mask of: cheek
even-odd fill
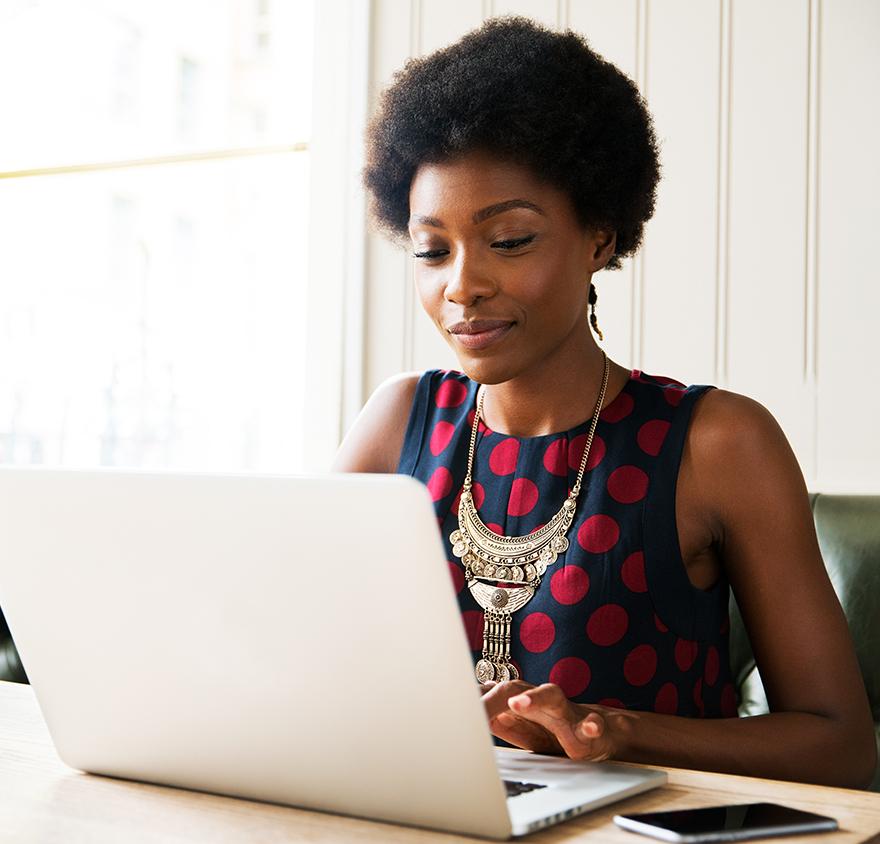
[[[423,308],[432,319],[436,318],[443,301],[442,284],[439,273],[427,271],[415,265],[413,276],[416,294]]]
[[[573,312],[580,310],[581,300],[586,304],[586,282],[581,280],[579,274],[573,272],[559,261],[536,266],[518,282],[516,296],[525,308],[532,312],[533,317],[543,322],[568,321]]]

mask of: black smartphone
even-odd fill
[[[838,826],[836,819],[771,803],[754,803],[683,810],[655,812],[616,816],[612,819],[617,825],[631,831],[673,842],[688,844],[700,842],[722,842],[836,830]]]

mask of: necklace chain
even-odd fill
[[[603,350],[604,369],[602,382],[596,405],[592,416],[591,423],[575,482],[562,509],[548,522],[548,526],[554,522],[566,509],[573,509],[580,492],[583,476],[586,468],[596,427],[606,392],[609,374],[609,364],[607,356]],[[485,394],[485,387],[481,387],[478,396],[469,445],[467,469],[463,487],[465,493],[472,493],[472,474],[476,440]],[[505,536],[498,539],[508,540],[506,544],[513,542],[521,542],[524,538]],[[479,525],[483,524],[474,507],[474,514]]]
[[[524,536],[498,536],[485,525],[477,512],[472,493],[475,446],[486,389],[481,386],[477,399],[469,445],[467,469],[458,512],[459,528],[450,535],[454,555],[462,558],[469,590],[484,612],[483,653],[475,668],[478,681],[518,679],[518,672],[510,657],[511,614],[526,605],[535,593],[546,570],[570,546],[566,534],[574,519],[575,509],[599,416],[604,402],[609,376],[609,361],[603,350],[604,369],[602,382],[575,482],[558,512],[542,528]]]

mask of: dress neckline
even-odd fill
[[[565,430],[527,437],[519,436],[488,428],[485,423],[481,423],[477,438],[477,443],[484,439],[496,437],[504,439],[516,439],[521,445],[534,443],[538,444],[563,437],[572,439],[588,431],[592,420],[592,415],[585,420],[575,426]],[[632,368],[628,379],[614,397],[606,403],[601,412],[597,425],[597,430],[605,424],[602,414],[617,401],[624,393],[629,394],[633,384],[643,376],[644,372]],[[472,419],[471,415],[475,410],[476,397],[480,386],[478,382],[468,379],[470,383],[469,396],[470,407],[467,418]]]

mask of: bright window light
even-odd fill
[[[0,463],[174,468],[212,471],[298,471],[302,462],[305,403],[305,343],[313,20],[313,4],[296,0],[159,0],[151,4],[128,0],[6,2],[0,14],[0,104],[6,129],[0,151],[0,356]]]

